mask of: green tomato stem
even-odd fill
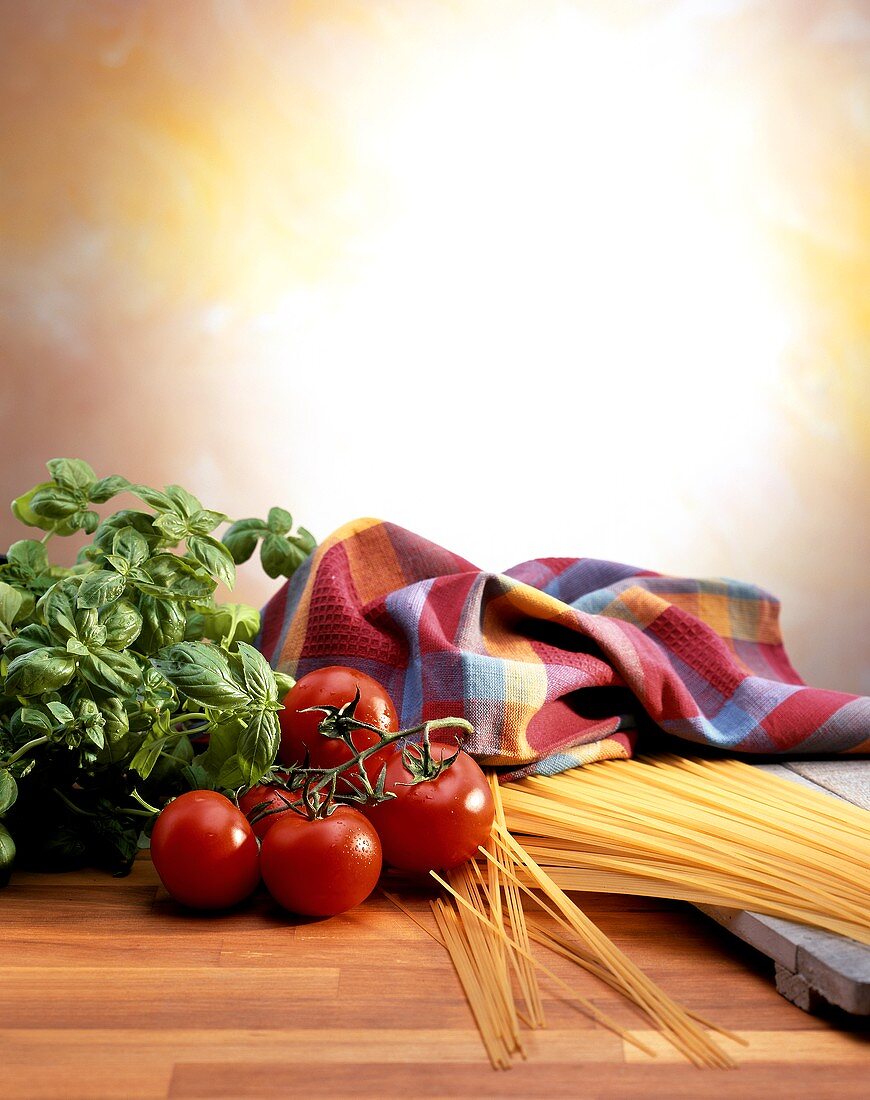
[[[135,788],[130,792],[130,797],[140,805],[144,809],[141,811],[130,810],[125,812],[141,815],[153,816],[159,813],[159,809],[154,807],[143,798]]]
[[[457,727],[462,729],[467,733],[471,734],[475,731],[471,723],[464,719],[449,717],[446,718],[434,719],[417,725],[406,730],[400,731],[402,736],[406,736],[420,732],[430,732],[442,728]]]
[[[358,723],[358,725],[371,729],[381,735],[380,741],[356,754],[349,760],[321,773],[321,779],[312,785],[311,790],[317,794],[326,787],[334,784],[336,779],[344,772],[352,768],[358,768],[365,759],[398,740],[418,732],[423,732],[428,740],[430,730],[449,727],[459,727],[469,733],[473,733],[473,726],[464,719],[448,717],[429,721],[389,735],[365,723]]]

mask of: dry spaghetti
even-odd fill
[[[617,948],[564,891],[575,890],[642,894],[753,909],[801,921],[870,942],[866,884],[870,850],[867,813],[736,762],[663,757],[591,765],[547,778],[531,778],[501,786],[490,776],[496,810],[493,832],[478,864],[470,863],[451,872],[446,880],[434,873],[445,894],[432,903],[439,941],[449,953],[494,1068],[508,1068],[515,1057],[525,1057],[520,1026],[545,1026],[538,977],[549,981],[595,1021],[651,1055],[635,1034],[622,1028],[531,953],[532,942],[566,959],[624,996],[695,1066],[734,1066],[712,1032],[742,1043],[742,1039],[676,1003]]]
[[[448,882],[434,874],[448,896],[432,903],[436,921],[472,1009],[493,1066],[507,1069],[512,1054],[523,1053],[517,1022],[521,1018],[530,1026],[541,1026],[544,1019],[535,971],[545,975],[588,1016],[646,1052],[652,1052],[633,1034],[620,1026],[530,953],[530,932],[522,902],[524,896],[550,916],[561,931],[543,938],[538,926],[532,925],[533,939],[571,960],[628,998],[676,1048],[697,1066],[729,1066],[733,1063],[707,1031],[712,1025],[689,1014],[631,962],[529,856],[508,831],[499,788],[493,781],[496,817],[492,838],[481,852],[486,861],[486,880],[477,865],[468,864],[450,873]],[[517,979],[518,994],[525,1003],[526,1014],[514,1008],[514,995],[508,973],[508,961]],[[522,881],[529,878],[539,893],[534,893]]]
[[[563,889],[639,894],[750,909],[813,925],[870,943],[870,916],[867,887],[870,858],[870,826],[865,812],[732,760],[693,760],[669,756],[632,761],[604,762],[543,779],[532,778],[502,787],[507,826],[534,861]],[[527,869],[522,881],[532,883],[535,877]]]

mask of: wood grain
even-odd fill
[[[747,1039],[747,1047],[724,1042],[741,1064],[736,1071],[702,1071],[685,1064],[619,996],[556,956],[538,948],[541,960],[657,1050],[653,1060],[587,1019],[553,987],[544,986],[547,1029],[524,1034],[528,1060],[501,1074],[490,1069],[448,957],[427,935],[379,894],[351,913],[328,921],[299,921],[282,914],[264,894],[230,915],[212,916],[184,912],[165,895],[146,856],[127,879],[115,880],[88,871],[55,876],[18,873],[0,896],[0,1050],[3,1098],[35,1100],[311,1096],[396,1097],[579,1096],[600,1098],[730,1096],[863,1098],[870,1057],[867,1028],[844,1017],[812,1018],[776,995],[767,962],[686,906],[650,899],[587,895],[581,901],[591,918],[673,995]],[[394,886],[424,923],[429,922],[425,891]]]

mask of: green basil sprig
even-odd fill
[[[277,711],[293,680],[273,671],[252,644],[260,630],[260,613],[244,604],[214,602],[217,585],[234,586],[236,564],[249,558],[262,539],[261,558],[269,576],[290,576],[314,548],[314,538],[283,509],[273,507],[266,521],[244,520],[231,524],[221,541],[214,532],[230,520],[176,484],[157,490],[114,475],[99,479],[89,464],[79,459],[54,459],[47,464],[50,478],[16,499],[11,507],[19,520],[44,534],[13,543],[0,567],[0,815],[22,859],[32,866],[61,867],[88,861],[124,874],[157,807],[185,789],[204,787],[228,791],[257,782],[274,764],[279,738]],[[70,569],[51,564],[46,547],[52,538],[80,531],[92,536]],[[96,508],[121,494],[134,496],[146,507],[124,507],[102,518]]]
[[[315,538],[302,526],[293,532],[293,519],[290,513],[281,508],[273,507],[269,512],[266,521],[253,518],[240,520],[230,526],[223,536],[223,540],[235,563],[242,563],[250,558],[261,540],[260,553],[262,567],[269,577],[289,576],[301,565],[316,546]]]

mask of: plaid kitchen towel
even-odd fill
[[[403,727],[447,715],[465,717],[476,729],[464,746],[485,763],[507,766],[511,774],[548,774],[582,763],[631,755],[638,720],[694,742],[750,753],[860,752],[870,750],[870,698],[804,686],[785,653],[778,626],[778,600],[757,587],[733,581],[676,578],[607,561],[579,558],[542,558],[523,563],[501,574],[487,573],[436,544],[388,522],[362,518],[343,527],[326,540],[265,607],[259,645],[274,667],[296,677],[329,663],[355,667],[383,683],[396,703]]]

